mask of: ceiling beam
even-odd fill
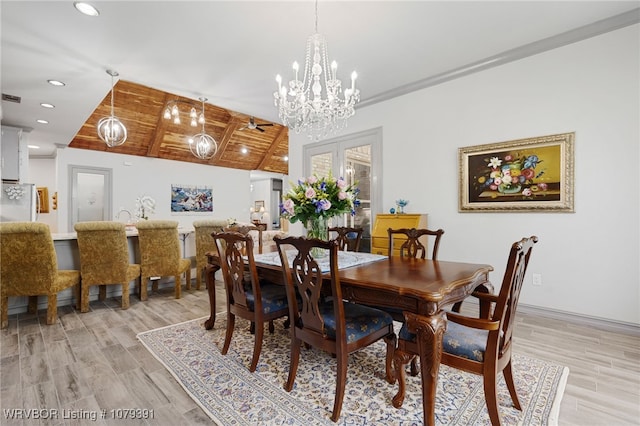
[[[235,117],[231,116],[220,141],[218,144],[218,149],[215,155],[209,160],[209,164],[214,165],[218,159],[222,156],[234,132],[239,128],[241,123]]]
[[[284,125],[280,130],[274,141],[270,146],[257,168],[257,170],[267,170],[266,166],[272,164],[272,157],[274,153],[285,138],[288,138],[288,128]]]
[[[163,107],[160,114],[157,116],[156,125],[151,135],[147,152],[147,157],[158,157],[162,143],[164,139],[164,135],[166,131],[167,121],[163,116],[162,113],[164,111],[164,107]],[[164,96],[164,105],[166,105],[172,95],[167,92]]]

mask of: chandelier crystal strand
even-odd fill
[[[355,114],[355,105],[360,99],[359,91],[355,87],[355,81],[358,74],[354,71],[351,75],[351,86],[342,91],[342,83],[337,77],[337,64],[334,60],[329,68],[328,50],[325,37],[317,32],[318,23],[317,0],[315,6],[315,33],[308,37],[306,48],[305,67],[302,77],[303,81],[299,80],[299,66],[297,62],[293,63],[294,78],[287,84],[283,84],[281,75],[277,75],[278,90],[274,94],[274,104],[278,109],[279,117],[285,125],[299,134],[305,132],[312,139],[316,140],[329,135],[345,127],[348,119]]]
[[[215,155],[218,148],[217,143],[214,138],[205,133],[205,118],[204,120],[205,104],[206,98],[202,97],[198,99],[202,102],[202,111],[198,120],[202,125],[202,132],[192,137],[188,140],[190,150],[195,157],[205,160],[209,159]]]
[[[105,71],[111,76],[111,116],[101,118],[97,125],[97,130],[99,138],[109,147],[113,147],[121,145],[126,141],[127,135],[127,130],[123,123],[114,115],[114,77],[119,75],[116,71],[110,70]]]

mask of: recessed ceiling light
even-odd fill
[[[51,80],[47,80],[48,83],[55,86],[65,86],[65,83],[61,82],[62,81],[55,80],[49,79]]]
[[[76,1],[78,2],[74,2],[74,7],[80,12],[88,16],[99,16],[99,12],[95,7],[88,3],[84,2]]]
[[[52,104],[48,103],[41,103],[40,105],[45,108],[54,108],[56,107]]]
[[[40,149],[40,146],[34,145],[28,145],[28,148],[31,149]]]
[[[242,154],[247,154],[248,151],[247,148],[242,148],[241,150]]]
[[[42,119],[38,119],[35,121],[41,124],[47,124],[50,123],[46,120]]]
[[[288,162],[289,158],[288,156],[284,156],[283,159],[285,162]]]

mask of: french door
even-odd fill
[[[360,204],[355,210],[355,217],[348,214],[333,220],[332,226],[343,226],[360,227],[364,229],[361,251],[369,251],[372,213],[376,211],[381,201],[380,191],[381,171],[382,130],[379,128],[312,144],[306,145],[304,149],[304,176],[310,176],[315,174],[320,177],[328,176],[330,172],[335,177],[343,177],[350,185],[355,183],[359,191],[358,197]]]

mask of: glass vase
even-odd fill
[[[328,230],[329,226],[329,218],[322,216],[317,216],[308,219],[305,225],[306,230],[307,234],[307,238],[316,238],[325,241],[329,241],[329,234]],[[315,258],[322,257],[328,255],[327,250],[316,248],[312,248],[311,255]]]

